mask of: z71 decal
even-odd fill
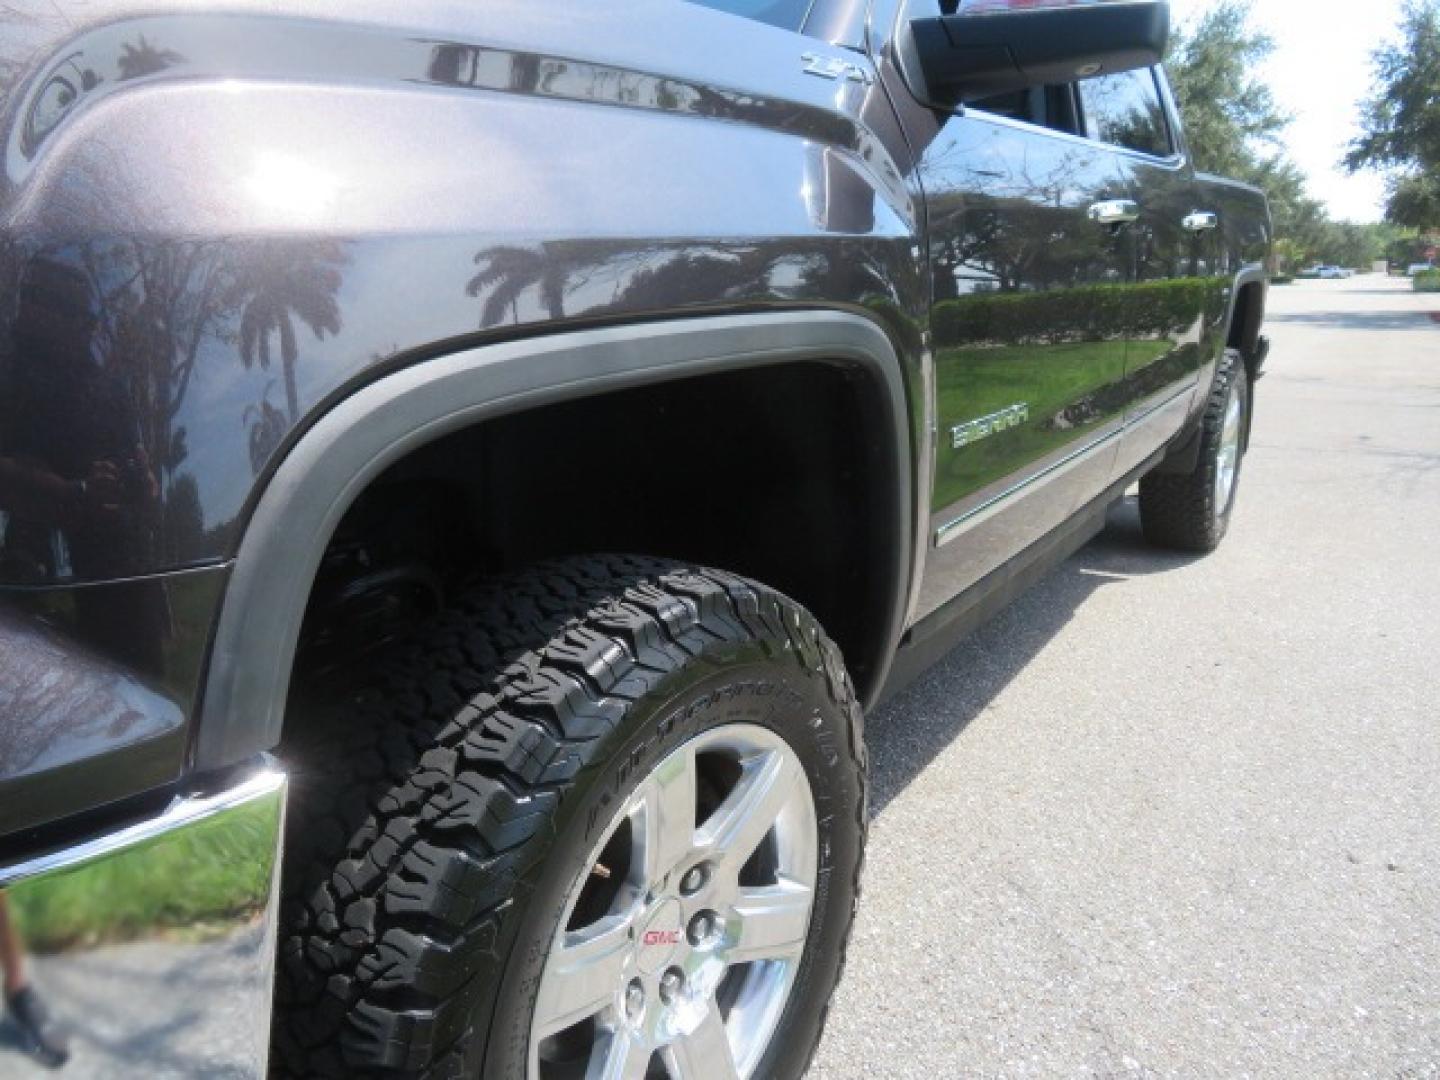
[[[801,57],[804,71],[809,74],[833,80],[845,79],[866,85],[873,81],[870,73],[865,67],[839,58],[822,56],[814,53],[806,52]]]

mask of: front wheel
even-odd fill
[[[1195,468],[1187,474],[1153,473],[1141,479],[1139,504],[1143,531],[1148,541],[1158,546],[1204,554],[1216,549],[1228,531],[1247,441],[1251,395],[1249,378],[1239,351],[1231,349],[1224,353],[1201,424],[1199,456]]]
[[[307,716],[291,750],[297,785],[290,813],[273,1060],[288,1074],[478,1077],[523,1080],[790,1078],[801,1076],[817,1043],[853,916],[864,837],[864,756],[859,709],[838,652],[806,611],[772,590],[728,573],[628,557],[590,557],[547,564],[467,593],[325,722]]]

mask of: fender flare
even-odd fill
[[[696,318],[568,332],[483,346],[415,364],[361,387],[320,417],[284,458],[257,502],[241,539],[215,629],[192,752],[192,767],[199,772],[225,768],[279,744],[292,664],[312,583],[325,549],[343,515],[366,486],[392,464],[427,443],[484,420],[554,402],[706,374],[799,362],[835,364],[866,377],[879,393],[876,411],[891,430],[879,468],[892,474],[894,533],[887,542],[891,600],[873,687],[879,689],[901,635],[911,585],[913,540],[920,510],[913,491],[913,461],[905,382],[897,353],[884,331],[867,317],[836,311],[805,311]]]
[[[1232,283],[1224,325],[1227,343],[1234,328],[1241,296],[1246,288],[1253,285],[1258,285],[1261,296],[1260,316],[1254,328],[1257,334],[1263,321],[1264,303],[1268,289],[1268,274],[1263,264],[1249,264],[1237,273]]]

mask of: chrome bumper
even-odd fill
[[[69,1035],[70,1057],[59,1069],[48,1068],[24,1046],[11,1017],[0,1018],[0,1079],[41,1076],[128,1077],[264,1077],[268,1050],[277,889],[286,777],[265,767],[239,785],[219,795],[178,800],[161,816],[70,849],[0,869],[0,913],[18,932],[34,989]]]

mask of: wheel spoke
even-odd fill
[[[612,916],[591,927],[565,934],[547,963],[535,1005],[535,1028],[542,1037],[562,1030],[605,1009],[614,1002],[631,946],[628,917]]]
[[[628,1031],[620,1030],[610,1034],[596,1044],[586,1071],[586,1080],[644,1080],[652,1057],[652,1051]]]
[[[671,1080],[739,1080],[724,1022],[713,1004],[705,1018],[695,1030],[672,1043],[662,1052]]]
[[[788,754],[769,752],[747,761],[736,788],[699,830],[700,846],[707,848],[715,861],[735,872],[748,860],[775,823],[801,776],[800,767]]]
[[[1240,457],[1242,402],[1238,393],[1232,387],[1226,408],[1216,458],[1214,488],[1213,492],[1214,512],[1217,517],[1223,514],[1228,507],[1234,485]]]
[[[681,752],[672,755],[649,777],[641,791],[643,852],[642,863],[647,884],[656,882],[674,869],[693,849],[695,842],[697,785],[694,752]]]
[[[734,964],[763,960],[797,958],[804,949],[814,892],[810,888],[791,882],[783,881],[775,885],[742,887],[735,908],[738,924],[734,932],[735,943],[726,956]]]
[[[591,1080],[643,1080],[662,1071],[672,1080],[735,1080],[758,1069],[795,982],[817,890],[818,827],[804,767],[785,739],[758,725],[734,724],[707,731],[679,745],[641,775],[631,795],[613,808],[608,825],[596,835],[586,869],[577,872],[574,897],[564,911],[540,977],[530,1030],[529,1080],[555,1069]],[[744,966],[727,988],[728,1007],[723,1013],[716,995],[732,964]],[[581,930],[564,929],[584,920],[603,902],[610,913]],[[716,759],[715,781],[734,781],[710,798],[708,765]],[[700,918],[715,920],[713,930],[700,928]],[[701,798],[713,811],[698,813]],[[744,871],[753,858],[756,875]]]

